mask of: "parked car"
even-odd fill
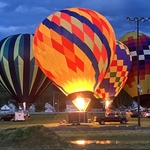
[[[3,116],[0,118],[1,121],[13,121],[15,117],[15,114],[7,114]]]
[[[131,112],[131,118],[138,117],[138,110],[131,110],[132,114]],[[140,113],[140,117],[143,117],[143,114],[141,110]]]
[[[146,111],[148,112],[144,112],[143,115],[145,117],[150,118],[150,111]]]
[[[95,116],[94,121],[99,123],[100,125],[104,125],[106,121],[107,122],[120,122],[122,124],[126,124],[127,121],[128,123],[128,117],[124,116],[116,116],[118,115],[115,116],[111,115],[113,116],[109,115],[108,117],[96,117]]]

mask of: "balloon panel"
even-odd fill
[[[131,69],[132,62],[132,58],[130,54],[129,50],[122,42],[118,41],[116,41],[116,52],[114,56],[113,61],[112,61],[109,69],[105,76],[100,85],[94,94],[95,97],[98,98],[112,98],[116,97],[119,93],[120,91],[123,87],[128,77],[128,75]]]
[[[74,92],[83,91],[95,91],[95,90],[103,78],[112,60],[115,50],[115,43],[116,41],[114,32],[112,27],[106,18],[98,13],[94,11],[86,9],[80,8],[71,8],[63,10],[54,13],[47,17],[37,28],[35,33],[33,46],[34,52],[35,57],[41,69],[61,90],[67,95]]]
[[[0,81],[1,85],[9,92],[16,101],[20,103],[27,102],[31,103],[35,101],[40,95],[48,86],[51,82],[43,73],[38,66],[33,55],[32,45],[33,39],[33,35],[31,34],[19,34],[17,35],[13,35],[8,37],[4,39],[0,42],[0,70],[1,74]]]
[[[132,60],[133,60],[131,71],[129,74],[128,80],[127,81],[124,87],[124,90],[130,95],[134,98],[137,97],[137,70],[139,69],[139,73],[140,83],[142,90],[143,91],[139,94],[143,96],[145,95],[149,95],[150,93],[150,47],[150,37],[142,33],[139,33],[139,49],[138,47],[139,53],[139,67],[138,69],[137,66],[137,59],[138,61],[137,52],[137,33],[135,32],[128,32],[119,39],[121,41],[128,47],[130,52],[132,56]]]

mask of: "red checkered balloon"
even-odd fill
[[[87,91],[94,92],[102,80],[112,60],[115,51],[116,41],[115,35],[112,27],[106,18],[100,14],[92,10],[81,8],[69,8],[54,13],[47,17],[37,28],[35,32],[33,47],[34,51],[34,54],[38,64],[42,70],[66,95],[74,93],[79,92]]]
[[[118,41],[116,41],[116,52],[114,56],[113,60],[108,71],[105,76],[100,85],[94,94],[96,98],[106,98],[113,99],[118,95],[120,91],[123,87],[126,82],[129,73],[131,69],[132,62],[132,58],[130,54],[129,50],[122,42]]]

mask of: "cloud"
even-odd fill
[[[47,13],[50,11],[42,7],[28,7],[20,5],[21,6],[18,6],[15,10],[15,12],[20,13],[26,14],[26,13],[30,14],[28,13],[36,13],[34,14],[41,13]]]
[[[6,4],[8,3],[2,2],[0,2],[0,9],[8,5]]]
[[[119,36],[123,33],[130,30],[135,30],[136,28],[135,24],[127,22],[126,19],[127,16],[132,17],[132,18],[136,16],[139,17],[149,17],[149,7],[150,1],[148,0],[144,0],[144,2],[140,0],[124,0],[126,1],[120,0],[44,0],[40,1],[34,0],[27,0],[23,1],[19,0],[7,0],[0,0],[0,18],[1,18],[0,22],[1,28],[0,33],[1,31],[0,37],[15,33],[28,31],[29,32],[34,32],[39,23],[41,22],[48,16],[52,13],[60,10],[65,8],[74,7],[82,7],[90,9],[92,9],[98,12],[108,19],[114,29],[117,36]],[[145,22],[144,26],[140,26],[140,30],[148,32],[150,31],[149,23]]]
[[[19,13],[17,12],[22,13],[27,13],[29,9],[28,8],[21,5],[19,6],[15,9],[15,12]]]
[[[2,33],[3,37],[0,38],[0,40],[3,38],[7,37],[6,36],[18,34],[22,34],[26,33],[33,34],[34,32],[32,31],[35,31],[36,25],[26,25],[24,26],[10,26],[6,27],[4,26],[0,26],[0,33]]]

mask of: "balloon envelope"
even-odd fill
[[[129,74],[128,80],[127,81],[124,87],[124,90],[131,96],[135,99],[137,99],[137,70],[139,69],[139,74],[140,84],[142,91],[140,94],[141,104],[147,102],[145,101],[149,100],[150,94],[150,37],[142,33],[139,33],[139,48],[138,46],[139,54],[139,67],[138,69],[137,66],[137,59],[138,61],[137,52],[137,33],[135,32],[129,32],[125,34],[119,39],[119,40],[123,42],[129,49],[132,56],[132,60],[133,60],[131,71]]]
[[[35,101],[46,88],[50,85],[51,81],[46,77],[38,66],[33,55],[32,44],[33,39],[33,35],[31,34],[20,34],[16,35],[13,35],[8,37],[4,39],[0,42],[0,74],[1,72],[0,81],[1,85],[5,88],[18,103],[22,103],[24,102],[31,103],[35,102]]]
[[[121,42],[117,40],[116,43],[116,51],[112,62],[111,63],[110,67],[108,71],[105,76],[100,85],[94,94],[95,97],[98,98],[103,98],[107,99],[108,98],[112,100],[112,99],[118,95],[120,91],[123,87],[128,77],[128,75],[131,69],[132,62],[132,58],[130,54],[129,49]]]
[[[33,46],[34,52],[35,57],[42,71],[63,91],[66,95],[78,92],[87,91],[93,92],[97,87],[103,78],[112,60],[115,50],[115,45],[116,41],[114,32],[112,27],[106,18],[98,13],[92,10],[81,8],[69,8],[54,13],[47,17],[37,28],[35,33]]]

